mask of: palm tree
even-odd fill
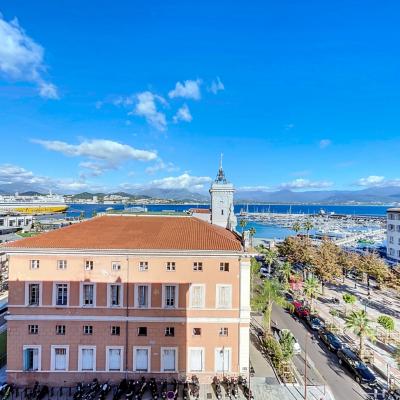
[[[306,220],[303,224],[303,228],[305,229],[307,233],[307,237],[309,237],[309,232],[314,226],[312,222],[310,221],[312,220]]]
[[[288,330],[282,330],[281,337],[279,341],[282,351],[284,361],[288,362],[289,361],[293,358],[294,354],[294,349],[295,339],[292,333]]]
[[[300,223],[299,222],[295,222],[292,227],[292,230],[295,231],[296,235],[298,234],[298,233],[302,228]]]
[[[289,281],[291,276],[292,270],[292,266],[290,262],[286,261],[281,265],[280,270],[281,275],[283,278],[285,284],[287,284]]]
[[[239,222],[239,225],[242,229],[242,239],[244,239],[244,229],[247,225],[247,221],[245,219],[241,219]]]
[[[307,298],[310,298],[311,307],[311,311],[313,311],[313,301],[316,296],[319,292],[319,281],[314,277],[309,277],[311,278],[306,279],[303,285],[303,291]]]
[[[352,311],[350,315],[346,319],[346,327],[351,329],[359,338],[359,353],[361,357],[364,350],[364,340],[366,337],[372,340],[376,339],[375,338],[374,331],[371,325],[371,321],[368,316],[364,309],[357,311]]]
[[[283,293],[283,286],[275,279],[271,280],[264,280],[262,285],[259,286],[256,290],[254,296],[252,300],[252,308],[263,313],[264,317],[265,330],[269,333],[271,328],[271,318],[272,308],[273,304],[277,304],[283,307],[287,307],[289,304],[286,300]]]
[[[250,246],[253,247],[253,238],[256,233],[256,229],[253,227],[252,226],[249,230],[250,240]]]
[[[271,267],[277,258],[278,255],[276,251],[269,249],[267,249],[264,253],[264,258],[268,266],[268,273],[270,276],[271,272]]]

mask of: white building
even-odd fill
[[[233,195],[235,191],[233,185],[227,181],[222,167],[222,158],[221,160],[220,167],[216,178],[209,191],[211,196],[211,223],[231,230],[235,230],[237,224],[237,220],[234,212]]]
[[[391,259],[398,261],[400,261],[400,208],[391,208],[387,210],[387,256]]]

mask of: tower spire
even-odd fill
[[[218,172],[217,176],[215,180],[216,183],[227,183],[227,182],[223,169],[223,153],[221,153],[220,158],[220,163]]]

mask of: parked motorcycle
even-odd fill
[[[218,400],[222,400],[223,396],[222,395],[222,391],[220,381],[217,376],[214,376],[213,380],[213,384],[215,392],[217,399]]]
[[[101,385],[101,387],[100,392],[98,396],[98,400],[105,400],[105,399],[107,395],[110,391],[111,390],[111,386],[107,383],[105,383]]]
[[[134,380],[129,380],[127,387],[125,396],[126,400],[131,400],[134,398],[136,391],[136,387],[138,383],[139,385],[139,381],[135,382]]]
[[[82,398],[84,391],[83,383],[81,382],[79,382],[76,387],[76,388],[75,392],[73,396],[73,400],[80,400]]]
[[[126,379],[122,379],[118,385],[113,396],[113,400],[119,400],[124,392],[126,391],[128,384]]]

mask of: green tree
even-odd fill
[[[289,307],[289,303],[285,299],[283,291],[283,286],[275,279],[270,280],[264,280],[262,284],[255,288],[254,295],[252,301],[252,307],[253,309],[263,313],[263,318],[265,330],[270,333],[271,325],[271,316],[273,304],[277,304],[283,307]]]
[[[293,358],[294,354],[294,349],[295,339],[292,333],[288,330],[285,329],[281,331],[281,337],[279,341],[281,348],[282,352],[283,360],[287,362],[291,360]]]
[[[303,223],[303,227],[306,231],[307,235],[307,237],[309,237],[309,233],[311,229],[312,230],[314,226],[312,222],[310,221],[312,220],[307,220]]]
[[[242,219],[239,221],[239,225],[242,229],[242,239],[244,239],[244,230],[247,225],[248,222],[244,219]]]
[[[347,304],[348,304],[352,305],[352,309],[357,299],[357,297],[356,296],[349,293],[344,293],[342,297],[344,302]],[[347,316],[347,306],[345,309],[345,313]]]
[[[292,227],[292,229],[297,235],[300,230],[301,232],[302,227],[300,223],[299,222],[295,222]]]
[[[303,285],[303,291],[306,297],[310,299],[311,310],[312,312],[314,308],[313,305],[313,301],[316,296],[319,292],[319,282],[315,277],[311,277],[307,279],[306,279]]]
[[[251,283],[251,297],[253,297],[254,293],[253,294],[253,289],[255,286],[257,277],[258,277],[261,266],[261,265],[253,256],[251,259],[250,271],[251,275],[250,285]]]
[[[249,230],[250,240],[250,246],[253,247],[253,240],[254,236],[256,233],[256,229],[253,227],[252,226]]]
[[[371,321],[368,316],[365,310],[352,311],[350,315],[346,318],[346,327],[351,329],[359,338],[359,351],[361,357],[364,350],[364,339],[368,338],[372,340],[376,340],[375,339],[374,331],[371,325]]]
[[[373,277],[377,281],[378,285],[382,284],[389,275],[389,270],[386,264],[383,259],[379,257],[376,253],[371,252],[361,256],[360,263],[360,267],[361,271],[367,275],[368,293],[370,290],[370,278]]]
[[[391,332],[393,332],[395,328],[395,324],[394,319],[389,316],[385,315],[380,315],[377,320],[378,324],[382,326],[385,330],[388,336],[389,336]]]
[[[292,265],[290,262],[286,261],[280,266],[280,273],[282,277],[284,284],[288,284],[289,283],[292,272]]]
[[[271,271],[271,267],[276,260],[278,256],[277,252],[271,249],[266,249],[264,252],[264,258],[268,266],[268,272],[270,275]]]

